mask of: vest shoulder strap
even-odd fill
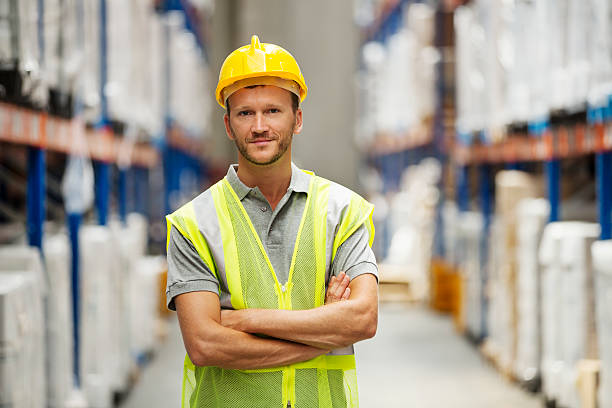
[[[340,186],[337,193],[340,197],[335,198],[341,202],[337,205],[342,208],[342,215],[339,221],[333,243],[332,250],[332,263],[338,249],[361,225],[365,225],[369,234],[369,245],[372,246],[375,233],[372,217],[374,206],[355,192]]]
[[[200,257],[206,265],[215,275],[219,279],[217,268],[213,257],[207,242],[199,229],[194,209],[193,201],[190,201],[171,214],[166,216],[167,226],[167,249],[169,244],[171,226],[173,226],[187,239],[193,244]]]

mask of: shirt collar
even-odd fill
[[[292,174],[290,184],[288,190],[289,191],[308,193],[310,181],[312,175],[300,169],[293,163],[291,164]],[[236,194],[239,200],[243,200],[253,188],[247,186],[238,178],[236,170],[238,166],[236,163],[229,166],[229,168],[226,177],[230,185]]]

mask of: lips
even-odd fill
[[[268,143],[272,141],[274,141],[274,139],[254,139],[248,142],[257,145],[262,145]]]

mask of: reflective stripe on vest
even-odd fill
[[[280,284],[261,241],[240,201],[226,179],[215,184],[209,191],[217,215],[218,227],[224,260],[224,271],[218,270],[209,245],[219,245],[219,242],[207,242],[197,224],[193,203],[189,203],[168,217],[168,229],[172,224],[192,243],[205,263],[217,276],[227,282],[233,308],[310,309],[324,304],[326,270],[332,265],[326,259],[326,246],[331,182],[313,175],[311,179],[305,209],[299,226],[287,284]],[[289,401],[293,408],[358,407],[357,387],[354,355],[322,355],[311,360],[287,366],[255,370],[231,370],[214,367],[197,367],[185,356],[182,407],[286,407]],[[371,219],[373,206],[349,190],[343,190],[351,195],[342,199],[346,204],[334,238],[332,260],[340,245],[364,222],[370,232],[370,246],[374,235]],[[339,198],[333,196],[336,205]]]

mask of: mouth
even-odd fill
[[[255,139],[248,142],[257,146],[264,145],[273,141],[275,140],[273,139]]]

